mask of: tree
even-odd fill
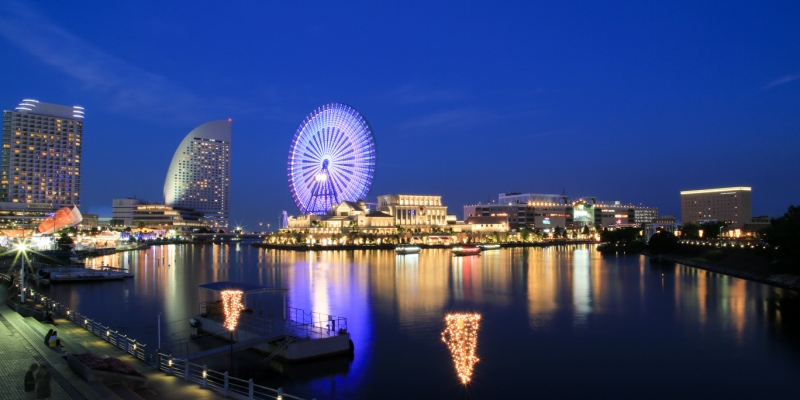
[[[66,233],[62,233],[60,237],[57,241],[57,243],[61,251],[69,251],[71,248],[71,246],[74,242],[72,238],[67,234]]]
[[[719,237],[723,229],[727,224],[723,222],[713,221],[715,222],[706,222],[701,224],[699,228],[703,230],[703,238],[715,238]]]
[[[785,214],[778,218],[771,218],[769,227],[765,228],[763,236],[766,242],[773,246],[775,250],[775,254],[780,262],[790,265],[796,268],[800,266],[800,206],[790,206]]]
[[[683,239],[699,239],[700,237],[699,233],[700,229],[699,225],[691,223],[683,224],[681,231],[681,235]]]
[[[650,253],[656,255],[676,251],[680,245],[678,237],[672,233],[665,230],[662,230],[651,237],[648,245]]]
[[[590,234],[590,230],[588,226],[584,226],[582,230],[582,234],[584,235],[588,235]]]

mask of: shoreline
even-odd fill
[[[394,250],[399,244],[363,245],[340,245],[322,246],[316,245],[312,246],[304,245],[292,245],[261,243],[252,243],[251,246],[259,248],[298,251],[327,251],[350,250]],[[575,244],[598,244],[594,241],[580,240],[571,241],[563,240],[527,243],[501,243],[500,248],[544,247]],[[422,249],[450,249],[464,245],[460,244],[448,245],[442,244],[401,244],[408,245],[418,246]],[[480,245],[478,244],[467,244],[470,245]]]
[[[739,268],[720,265],[712,261],[697,261],[686,257],[667,254],[657,255],[653,255],[643,250],[640,254],[655,260],[672,262],[688,266],[743,279],[791,290],[800,291],[800,275],[781,273],[776,273],[748,271]]]

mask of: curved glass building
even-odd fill
[[[165,205],[187,207],[203,213],[205,221],[211,228],[228,230],[229,220],[230,156],[231,130],[231,119],[208,122],[192,130],[182,141],[175,152],[169,167],[164,187]]]

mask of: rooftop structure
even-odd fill
[[[228,229],[229,222],[231,119],[208,122],[192,130],[182,141],[175,152],[169,167],[164,187],[165,204],[192,209],[203,214],[206,222],[211,228]]]
[[[84,111],[82,107],[60,105],[25,99],[13,111],[7,110],[3,113],[2,152],[2,163],[0,167],[0,202],[47,204],[52,210],[63,206],[80,205],[82,134]]]

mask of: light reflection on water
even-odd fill
[[[783,380],[797,377],[799,356],[796,293],[669,263],[653,263],[648,258],[602,256],[588,246],[494,250],[477,257],[453,257],[447,249],[426,249],[417,255],[398,256],[392,251],[287,252],[236,245],[227,246],[169,245],[88,260],[90,265],[108,264],[132,269],[136,276],[124,282],[52,286],[52,296],[113,327],[126,327],[124,332],[155,347],[156,312],[163,312],[163,341],[187,336],[190,331],[187,320],[197,312],[198,284],[223,280],[246,281],[289,288],[287,306],[345,317],[356,348],[355,357],[302,365],[272,365],[236,369],[236,373],[308,398],[450,398],[468,395],[472,398],[505,397],[596,397],[600,394],[619,397],[681,397],[783,394]],[[444,316],[451,313],[481,314],[480,363],[468,386],[454,385],[452,354],[441,343]],[[770,390],[760,390],[752,381],[756,378]],[[571,383],[580,376],[581,385]]]

